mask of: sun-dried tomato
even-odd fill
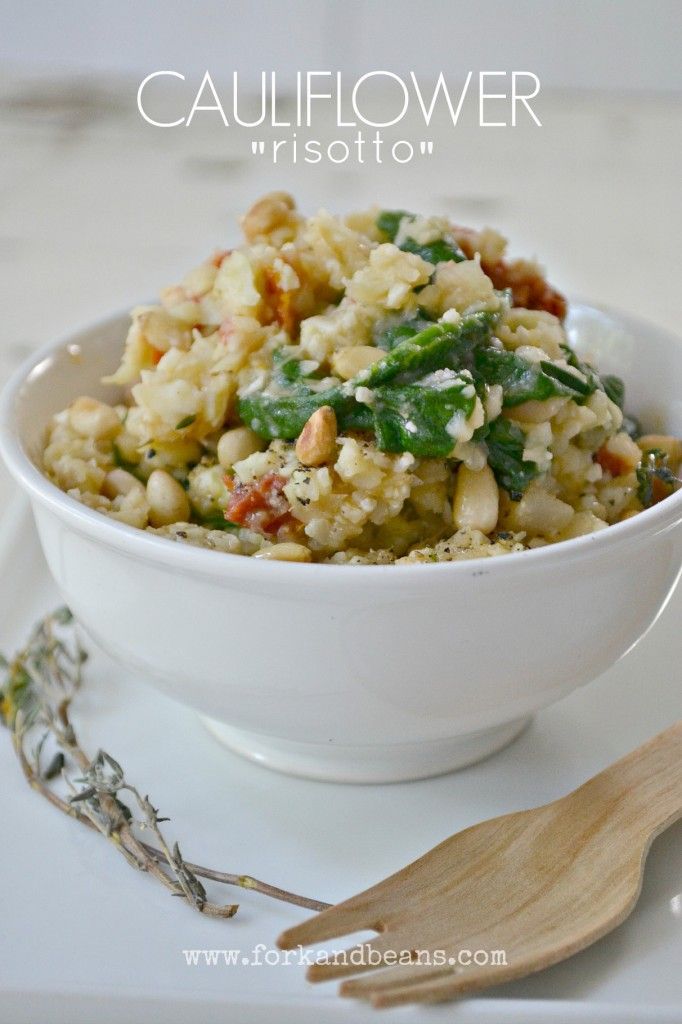
[[[259,533],[277,535],[294,527],[298,523],[291,514],[290,506],[286,497],[283,493],[283,489],[287,482],[286,478],[274,473],[269,473],[260,479],[249,484],[236,483],[228,477],[228,485],[233,489],[226,508],[225,517],[230,521]]]

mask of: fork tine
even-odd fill
[[[442,968],[426,969],[424,974],[419,975],[418,969],[412,970],[408,966],[403,970],[399,966],[370,977],[344,982],[340,987],[340,995],[345,996],[354,996],[367,1000],[376,1008],[388,1008],[411,1003],[427,1003],[443,1001],[501,984],[513,977],[522,976],[526,971],[509,972],[499,968],[474,968],[450,966]]]
[[[282,932],[276,941],[280,949],[289,949],[317,944],[327,940],[367,929],[380,931],[378,917],[379,909],[375,900],[366,893],[361,893],[341,903],[335,905]]]
[[[342,996],[351,996],[361,998],[369,998],[382,992],[400,989],[409,984],[419,983],[453,973],[453,968],[449,966],[430,966],[423,964],[415,963],[411,964],[397,964],[380,970],[373,974],[344,981],[340,986],[339,991]]]
[[[461,978],[450,968],[450,974],[445,976],[438,976],[421,980],[415,979],[397,983],[391,987],[370,991],[364,996],[376,1008],[389,1008],[412,1003],[436,1002],[452,998],[461,993]]]

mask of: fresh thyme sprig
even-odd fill
[[[27,782],[57,809],[106,837],[133,867],[148,872],[176,896],[180,896],[201,913],[215,917],[230,918],[238,910],[238,904],[217,904],[209,900],[201,878],[250,890],[312,910],[324,910],[329,904],[289,892],[250,876],[217,871],[185,860],[176,841],[171,847],[160,826],[170,819],[161,817],[149,798],[128,781],[120,764],[102,749],[91,759],[82,748],[70,718],[70,706],[82,683],[82,667],[88,656],[80,643],[70,611],[61,607],[37,624],[27,643],[10,662],[0,654],[0,675],[5,675],[0,691],[0,720],[8,728],[19,763]],[[144,842],[139,833],[149,831],[156,844]]]

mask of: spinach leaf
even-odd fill
[[[573,372],[548,360],[542,360],[538,363],[529,363],[514,352],[489,347],[478,349],[475,355],[473,371],[478,381],[502,385],[504,392],[504,407],[513,407],[530,400],[543,401],[552,397],[567,397],[581,405],[601,384],[598,375],[586,365],[581,363],[567,346],[562,346],[569,365],[578,370],[586,379],[579,378]]]
[[[177,431],[183,430],[190,426],[195,422],[197,418],[196,414],[190,414],[181,419],[176,425],[175,428]]]
[[[401,250],[419,255],[425,261],[434,265],[443,262],[453,261],[460,262],[467,259],[452,235],[448,235],[429,243],[420,244],[408,235],[399,246]],[[385,210],[380,213],[376,221],[376,225],[388,238],[391,242],[395,242],[403,218],[414,219],[414,215],[402,210]]]
[[[515,501],[519,500],[531,481],[541,473],[537,463],[523,459],[523,452],[525,445],[525,435],[519,426],[502,417],[498,418],[478,430],[474,436],[474,440],[485,440],[488,448],[488,462],[495,476],[497,483],[508,492],[511,499]]]
[[[540,365],[545,373],[555,379],[558,384],[563,384],[572,399],[579,404],[584,404],[583,400],[590,396],[599,387],[599,377],[591,371],[586,382],[582,380],[565,368],[557,366],[549,361],[542,361]]]
[[[642,505],[647,508],[669,496],[680,487],[682,481],[678,479],[668,465],[668,456],[666,452],[655,448],[647,451],[643,454],[642,461],[636,471],[636,475],[638,483],[637,496]]]
[[[622,410],[624,409],[625,391],[625,386],[623,380],[614,375],[606,375],[601,377],[601,382],[605,392],[609,398]]]
[[[315,391],[302,379],[290,383],[284,394],[274,395],[259,393],[242,396],[239,402],[240,419],[262,437],[292,440],[298,437],[313,412],[325,404],[334,410],[340,430],[374,431],[380,448],[389,451],[408,451],[426,457],[437,457],[451,453],[455,441],[445,428],[456,412],[465,412],[465,419],[473,409],[476,397],[470,393],[470,381],[458,377],[449,383],[447,376],[429,382],[428,375],[437,370],[459,370],[465,361],[470,360],[477,346],[488,341],[497,318],[495,314],[480,312],[463,319],[454,325],[430,323],[426,328],[396,344],[384,358],[341,386]],[[356,401],[354,392],[361,385],[374,391],[372,406]]]
[[[292,440],[298,437],[308,419],[319,408],[326,405],[333,407],[340,428],[348,430],[371,430],[373,422],[369,408],[357,402],[352,395],[347,395],[338,387],[316,392],[302,386],[290,395],[274,396],[259,393],[243,396],[239,401],[239,413],[241,420],[262,437]]]
[[[197,518],[198,523],[208,529],[213,530],[232,531],[240,528],[238,524],[226,519],[222,512],[216,511],[216,512],[201,516]]]
[[[269,438],[296,439],[313,412],[324,404],[334,408],[340,430],[374,431],[379,449],[391,452],[409,452],[421,457],[443,457],[451,453],[455,441],[446,428],[455,414],[460,413],[465,420],[473,410],[475,399],[469,392],[469,382],[453,376],[450,384],[446,378],[435,381],[412,382],[400,385],[387,384],[374,387],[374,400],[371,406],[358,402],[338,388],[317,392],[309,391],[287,396],[270,396],[259,394],[244,396],[239,403],[240,416],[256,433]]]
[[[415,215],[403,210],[385,210],[380,212],[376,220],[376,225],[378,229],[388,236],[389,241],[393,242],[398,233],[401,220],[405,217],[413,218]]]
[[[460,416],[462,420],[467,419],[473,411],[476,399],[468,382],[452,374],[449,382],[447,375],[441,376],[439,380],[430,382],[427,377],[425,381],[396,386],[378,387],[374,393],[374,400],[371,407],[378,447],[387,452],[411,452],[414,456],[432,458],[449,456],[455,443],[453,435],[448,429],[453,417]]]
[[[383,358],[360,373],[351,383],[369,387],[374,387],[386,383],[400,375],[412,374],[415,378],[442,366],[445,352],[452,344],[454,339],[446,326],[441,324],[431,324],[423,330],[405,338],[392,348]]]
[[[428,263],[435,265],[442,262],[460,262],[465,261],[466,257],[453,238],[441,238],[429,243],[419,244],[413,238],[407,237],[398,247],[403,251],[413,253],[419,256]]]
[[[419,314],[411,318],[399,317],[388,318],[379,322],[375,330],[374,339],[376,346],[385,350],[389,351],[396,347],[400,342],[417,334],[429,326],[433,321],[426,313],[420,310]]]
[[[437,239],[433,242],[428,242],[423,245],[410,238],[408,238],[397,247],[403,252],[416,254],[428,263],[463,263],[466,257],[454,239]]]
[[[280,361],[277,367],[277,372],[282,380],[291,383],[299,381],[303,375],[300,361],[293,358],[289,358]]]
[[[489,312],[478,312],[463,318],[456,324],[432,324],[411,337],[406,338],[390,350],[385,357],[357,376],[352,383],[372,388],[387,383],[395,378],[400,378],[400,383],[408,383],[436,369],[459,369],[467,367],[474,349],[488,341],[498,316]]]
[[[555,377],[551,371],[553,364],[544,362],[538,363],[530,363],[513,352],[487,347],[475,351],[473,372],[476,379],[490,385],[501,385],[503,389],[503,406],[512,407],[531,400],[542,401],[558,396],[575,397],[578,390],[567,385]],[[573,377],[578,385],[582,383]],[[574,376],[568,372],[567,377]]]
[[[287,350],[286,346],[275,350],[273,354],[273,364],[276,378],[281,384],[296,383],[307,378],[315,378],[320,376],[319,372],[311,373],[305,373],[302,362],[296,357],[291,355],[291,349]]]
[[[606,393],[607,397],[623,411],[625,403],[625,385],[622,379],[615,375],[605,375],[601,377],[589,365],[582,363],[568,346],[562,346],[568,363],[580,371],[587,379],[587,384],[582,393],[587,396],[600,388]],[[635,417],[624,415],[622,428],[631,438],[635,439],[641,435],[642,431],[639,421]],[[580,399],[576,397],[575,401],[579,404],[583,404]]]
[[[599,376],[591,366],[581,361],[571,347],[567,344],[562,344],[561,347],[568,365],[578,370],[586,379],[586,389],[583,393],[588,396],[602,386]],[[578,404],[585,404],[581,399],[575,399]],[[567,371],[563,371],[565,375]]]
[[[112,455],[115,466],[123,469],[135,476],[138,474],[139,468],[137,464],[130,462],[124,458],[117,443],[113,441],[112,448]]]

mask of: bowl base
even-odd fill
[[[404,743],[381,746],[349,746],[288,741],[236,728],[204,715],[199,716],[210,732],[225,746],[244,757],[271,769],[295,776],[325,781],[368,784],[413,781],[447,773],[475,763],[499,751],[517,737],[531,721],[532,716],[525,717],[487,729],[453,738],[415,743]]]

